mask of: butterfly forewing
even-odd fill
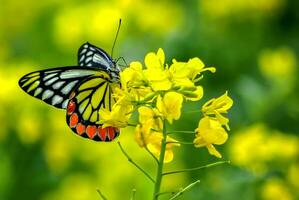
[[[112,59],[105,51],[100,48],[88,43],[89,42],[87,42],[80,47],[78,51],[78,62],[79,66],[90,66],[100,68],[107,70],[114,68],[114,63]]]
[[[67,105],[69,98],[70,94],[76,86],[80,84],[84,80],[90,77],[99,72],[98,69],[90,68],[84,68],[76,66],[72,66],[70,67],[56,68],[43,70],[30,73],[22,77],[19,81],[20,86],[25,92],[34,97],[40,99],[49,104],[58,108],[65,109]],[[110,76],[105,73],[108,78]]]
[[[98,75],[89,78],[85,80],[79,85],[75,88],[70,97],[67,109],[67,122],[71,129],[80,136],[94,140],[101,141],[111,141],[119,135],[119,129],[112,127],[102,128],[102,125],[97,123],[99,121],[100,117],[99,113],[101,109],[106,109],[110,110],[115,102],[112,96],[112,91],[115,84],[111,82],[111,78],[108,78]]]

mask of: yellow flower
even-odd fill
[[[139,116],[139,122],[144,126],[151,127],[148,129],[152,128],[158,131],[163,129],[163,125],[160,112],[156,109],[155,108],[153,109],[150,108],[145,106],[142,106],[138,108]]]
[[[151,122],[148,122],[144,124],[138,124],[135,129],[135,139],[137,143],[141,148],[146,146],[147,144],[148,138],[150,134],[151,126],[150,126],[147,124]]]
[[[161,145],[163,137],[163,134],[158,132],[153,132],[153,133],[149,135],[148,140],[147,148],[148,148],[150,152],[152,152],[155,156],[159,158],[161,151]],[[167,141],[165,155],[164,159],[164,163],[168,163],[172,161],[174,156],[173,154],[172,147],[176,146],[180,146],[180,145],[177,140],[174,139],[168,136],[167,135],[166,143]]]
[[[147,81],[143,73],[142,66],[143,65],[139,62],[131,62],[129,67],[124,69],[124,71],[120,72],[120,76],[121,84],[124,89],[127,89],[127,87],[137,87],[142,85]]]
[[[228,125],[229,119],[223,116],[222,114],[226,114],[228,109],[230,109],[233,104],[233,100],[228,96],[228,92],[226,90],[225,94],[217,98],[214,98],[205,103],[202,107],[202,111],[205,116],[207,115],[209,116],[211,115],[214,116],[223,126],[224,124],[229,131],[229,127]]]
[[[295,199],[292,194],[287,183],[277,178],[273,178],[268,180],[267,181],[262,187],[261,192],[262,199],[267,200],[291,200]]]
[[[151,87],[154,91],[158,91],[160,90],[165,91],[170,89],[172,85],[172,83],[169,79],[168,76],[167,71],[162,69],[156,68],[150,68],[152,69],[148,69],[144,72],[148,80]]]
[[[270,129],[263,124],[255,124],[251,126],[238,132],[233,135],[230,141],[229,148],[230,157],[232,161],[235,165],[241,166],[245,168],[258,175],[265,174],[271,169],[272,169],[272,165],[269,163],[276,163],[285,164],[291,161],[296,160],[299,154],[299,141],[297,136],[291,134],[287,134],[276,131]]]
[[[169,92],[164,95],[163,100],[162,97],[160,95],[158,96],[156,106],[158,109],[162,114],[168,121],[171,125],[173,120],[173,119],[177,120],[180,118],[182,105],[183,101],[183,97],[181,94],[174,92]]]
[[[172,73],[173,77],[177,79],[180,78],[187,78],[193,81],[201,72],[206,71],[210,71],[213,73],[217,70],[213,67],[204,68],[204,63],[197,57],[196,57],[191,59],[187,62],[177,62],[174,58],[172,61],[173,63],[169,68],[170,73]]]
[[[145,64],[147,69],[157,68],[160,69],[164,69],[165,55],[164,51],[162,50],[164,49],[159,48],[157,52],[157,54],[156,54],[152,52],[148,53],[145,58]]]
[[[196,137],[194,140],[195,147],[201,147],[205,146],[208,150],[210,154],[219,158],[223,157],[221,155],[216,149],[213,145],[213,144],[218,145],[224,144],[226,141],[228,137],[228,135],[224,128],[222,127],[220,122],[209,117],[203,117],[199,122],[198,127],[195,131],[196,133]]]
[[[146,71],[145,69],[144,73],[148,80],[151,87],[154,91],[163,90],[168,90],[172,87],[172,83],[169,79],[169,77],[164,65],[165,60],[165,56],[164,51],[160,48],[159,48],[156,54],[152,52],[147,54],[145,58]]]
[[[113,127],[122,128],[126,127],[128,123],[129,117],[130,119],[131,114],[128,110],[126,106],[122,106],[115,104],[110,112],[108,109],[101,109],[99,110],[99,114],[101,117],[98,123],[103,124],[103,128],[111,126]]]
[[[284,81],[289,79],[293,79],[296,73],[296,64],[297,66],[296,54],[290,48],[286,47],[282,47],[277,49],[272,50],[268,49],[262,51],[260,55],[258,60],[260,69],[262,73],[262,75],[266,76],[267,78],[281,80],[281,79]]]

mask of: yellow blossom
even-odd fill
[[[228,109],[230,109],[233,104],[233,100],[228,96],[228,92],[226,91],[223,95],[217,98],[214,98],[205,103],[202,107],[202,111],[204,115],[211,115],[217,119],[221,124],[226,126],[228,129],[229,131],[229,127],[228,125],[229,119],[223,116],[222,114],[226,114]]]
[[[219,158],[223,157],[221,155],[216,149],[213,145],[213,144],[218,145],[224,144],[226,141],[228,137],[228,135],[223,127],[222,127],[220,122],[209,117],[203,117],[199,122],[198,127],[195,131],[196,133],[196,137],[194,140],[195,147],[201,147],[205,146],[208,150],[210,154]]]
[[[152,52],[148,53],[145,58],[145,64],[147,69],[157,68],[160,69],[164,69],[165,55],[164,51],[162,50],[164,49],[159,48],[157,52],[157,54],[156,54]]]
[[[169,79],[169,77],[164,65],[165,60],[165,56],[164,52],[160,47],[156,54],[152,52],[147,54],[145,58],[146,71],[144,69],[144,73],[148,80],[151,87],[154,91],[163,90],[168,90],[172,87],[172,83]]]
[[[233,135],[230,141],[229,149],[230,157],[232,161],[235,165],[241,166],[251,171],[256,174],[262,174],[267,173],[271,166],[269,163],[286,163],[297,158],[299,154],[299,141],[297,137],[293,135],[289,134],[281,133],[270,129],[263,124],[255,124],[251,126],[238,132]]]
[[[141,148],[146,146],[147,144],[148,138],[150,134],[151,126],[150,126],[147,124],[151,122],[148,122],[144,124],[138,124],[135,129],[135,139],[137,143]]]
[[[187,62],[178,62],[174,59],[173,58],[173,63],[169,68],[170,72],[173,74],[174,78],[189,78],[190,80],[194,80],[201,72],[206,71],[210,71],[213,73],[217,70],[213,67],[203,68],[205,67],[204,63],[198,58],[196,57],[191,59]]]
[[[161,145],[163,137],[163,134],[158,132],[153,132],[153,133],[149,135],[148,140],[147,148],[157,157],[159,157],[161,152]],[[165,155],[164,159],[164,163],[168,163],[172,161],[174,156],[173,154],[172,147],[176,146],[180,146],[180,145],[177,140],[174,139],[168,136],[167,135],[166,142],[167,142],[166,147]]]
[[[107,109],[101,109],[99,110],[99,114],[101,117],[98,123],[103,124],[103,128],[106,127],[112,126],[113,127],[123,128],[127,126],[129,118],[130,118],[131,114],[132,113],[128,113],[127,107],[120,106],[116,104],[112,107],[112,110],[110,111]]]
[[[138,108],[139,116],[139,122],[144,126],[148,126],[156,130],[162,130],[163,126],[163,125],[160,112],[156,109],[152,109],[148,107],[144,106],[142,106]]]
[[[157,103],[156,106],[158,109],[166,119],[167,119],[170,124],[172,124],[173,119],[177,120],[180,118],[182,105],[183,101],[183,97],[181,94],[174,92],[169,92],[165,94],[163,98],[159,95],[157,99]]]
[[[186,67],[187,68],[189,72],[188,77],[192,80],[194,80],[198,74],[199,75],[201,72],[206,71],[211,71],[213,73],[217,70],[213,67],[204,68],[204,64],[203,63],[199,58],[196,57],[191,59],[187,62]]]
[[[262,199],[267,200],[293,200],[294,198],[289,189],[289,186],[284,181],[277,178],[273,178],[269,180],[262,186],[262,194],[261,192]]]
[[[144,72],[148,80],[151,87],[154,91],[164,90],[165,91],[170,89],[172,85],[172,83],[169,79],[168,76],[167,71],[163,70],[164,69],[154,68],[150,68],[152,69],[148,69]]]
[[[127,89],[128,85],[130,87],[137,87],[143,85],[146,81],[146,79],[143,73],[142,68],[142,64],[139,62],[131,62],[129,67],[124,69],[121,73],[120,71],[120,78],[122,86],[125,89]]]

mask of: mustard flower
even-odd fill
[[[161,143],[163,138],[163,134],[158,132],[153,132],[155,133],[150,134],[148,138],[147,148],[158,158],[160,156],[161,150]],[[164,163],[168,163],[172,161],[174,156],[172,149],[172,147],[179,147],[180,145],[177,140],[174,139],[169,136],[167,136],[166,141],[167,142],[166,147],[165,155],[164,159]]]
[[[154,69],[152,68],[164,69],[165,55],[164,51],[162,50],[164,49],[159,48],[156,54],[152,52],[148,53],[145,58],[145,64],[147,69]]]
[[[122,128],[126,127],[130,118],[131,114],[132,113],[128,112],[128,107],[118,106],[120,105],[115,104],[112,109],[111,111],[107,109],[101,109],[99,110],[99,114],[101,117],[98,123],[103,124],[103,128],[111,126],[113,127]]]
[[[220,158],[222,157],[220,153],[218,152],[214,146],[215,145],[220,145],[225,143],[228,137],[228,135],[224,128],[222,127],[220,122],[209,117],[203,117],[199,122],[198,127],[195,131],[196,133],[196,137],[193,142],[194,142],[195,147],[203,147],[205,146],[208,150],[210,154]]]
[[[156,54],[152,52],[146,55],[145,60],[145,64],[146,68],[144,71],[144,73],[148,80],[151,87],[154,91],[163,90],[168,90],[172,87],[172,83],[169,79],[168,75],[167,70],[164,70],[168,67],[164,66],[165,59],[165,56],[164,51],[160,48],[159,48]]]
[[[154,109],[144,106],[142,106],[138,108],[139,116],[139,123],[143,125],[144,126],[149,126],[154,129],[157,130],[161,130],[163,129],[162,116],[160,112],[155,108]]]
[[[230,109],[233,104],[233,100],[228,96],[228,92],[226,91],[223,95],[217,98],[214,98],[205,103],[202,107],[202,111],[205,116],[212,116],[216,118],[223,126],[224,124],[229,131],[229,127],[228,124],[229,120],[228,118],[223,116],[222,114],[226,114],[228,110],[229,109]]]
[[[120,74],[121,86],[122,84],[123,89],[127,90],[129,86],[129,88],[139,87],[143,85],[147,82],[147,80],[143,73],[142,66],[143,65],[139,62],[131,62],[129,67],[124,69]]]
[[[142,147],[146,147],[149,135],[151,134],[151,126],[147,124],[150,122],[148,122],[144,124],[138,124],[135,129],[135,140],[139,146],[139,147],[144,148]]]
[[[173,120],[173,119],[177,120],[180,118],[182,105],[183,101],[183,97],[180,93],[174,92],[169,92],[165,94],[163,98],[160,95],[158,96],[156,106],[158,110],[162,113],[163,117],[167,119],[170,124],[172,124]]]
[[[174,59],[172,60],[173,64],[169,67],[170,72],[173,74],[174,78],[180,79],[181,78],[185,78],[185,77],[191,80],[192,81],[202,72],[206,71],[210,71],[213,73],[217,70],[213,67],[203,68],[205,67],[204,63],[198,58],[196,57],[191,59],[187,62],[178,62]]]
[[[100,111],[101,118],[100,122],[105,126],[112,126],[121,128],[127,126],[130,118],[131,114],[137,111],[138,117],[138,123],[135,129],[135,140],[140,148],[145,148],[151,155],[155,157],[158,164],[156,181],[144,170],[138,165],[132,161],[124,151],[124,153],[135,166],[139,169],[150,179],[155,183],[154,199],[156,199],[160,193],[160,187],[163,175],[163,165],[172,161],[174,157],[173,147],[178,147],[182,143],[170,137],[167,128],[168,125],[173,123],[174,120],[179,120],[182,113],[182,108],[184,101],[198,101],[203,98],[204,91],[199,82],[203,77],[202,73],[206,71],[214,72],[217,70],[213,67],[205,67],[204,63],[197,57],[190,59],[186,62],[179,62],[173,59],[171,65],[165,64],[165,53],[161,48],[156,52],[151,52],[146,55],[144,59],[144,65],[140,62],[131,62],[129,67],[120,72],[120,78],[121,88],[115,88],[113,97],[116,101],[111,111],[105,110]],[[195,138],[192,142],[196,148],[202,147],[206,147],[211,155],[221,158],[221,154],[216,149],[214,145],[220,145],[225,143],[228,138],[228,135],[224,126],[228,128],[228,118],[224,116],[233,104],[233,100],[226,93],[218,98],[213,98],[202,106],[203,118],[199,121],[198,126],[195,130]],[[179,133],[185,131],[176,131]]]
[[[161,48],[156,52],[151,52],[146,55],[144,59],[144,65],[139,62],[131,62],[129,67],[120,72],[120,76],[121,88],[115,88],[114,95],[116,102],[111,111],[105,110],[101,111],[101,122],[105,126],[114,126],[122,128],[126,126],[131,115],[134,111],[138,110],[139,122],[135,129],[135,139],[140,147],[145,147],[156,156],[160,155],[161,143],[163,136],[163,120],[167,120],[169,124],[173,124],[173,120],[178,120],[181,116],[181,111],[184,100],[189,101],[198,101],[204,96],[203,87],[197,83],[202,77],[203,71],[209,71],[213,73],[217,70],[213,67],[205,67],[204,63],[197,57],[190,59],[186,62],[179,62],[174,59],[169,67],[165,62],[165,53]],[[210,154],[221,157],[220,153],[212,146],[222,144],[227,140],[227,134],[225,130],[222,126],[226,126],[228,130],[228,118],[224,116],[233,103],[227,92],[219,98],[213,98],[202,106],[202,112],[204,116],[200,121],[196,133],[196,137],[194,140],[195,147],[200,147],[204,146],[208,148]],[[178,146],[179,142],[167,136],[164,136],[173,143],[167,143],[165,162],[170,162],[173,158],[172,146]]]

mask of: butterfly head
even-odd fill
[[[119,84],[120,80],[119,73],[120,73],[120,69],[118,65],[116,64],[118,63],[115,63],[115,67],[113,68],[108,69],[108,70],[113,82],[118,82]]]

